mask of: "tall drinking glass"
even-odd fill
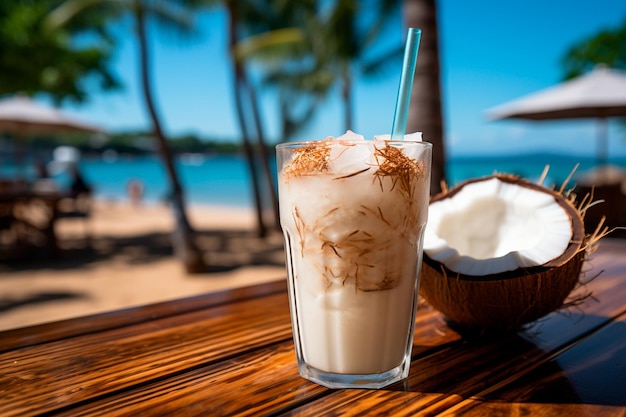
[[[280,218],[285,240],[291,314],[298,367],[302,377],[331,388],[380,388],[407,377],[409,371],[422,253],[422,238],[427,219],[430,184],[432,144],[419,141],[363,140],[326,140],[320,141],[284,143],[277,146]]]

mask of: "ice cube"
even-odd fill
[[[407,134],[404,136],[404,140],[411,141],[422,141],[422,132],[415,132],[413,133]],[[382,135],[376,135],[374,136],[374,140],[391,140],[391,135],[389,134],[384,134]]]
[[[346,133],[334,139],[337,140],[351,140],[349,141],[358,140],[365,140],[364,136],[358,134],[350,130],[347,130]]]
[[[407,134],[404,136],[404,140],[411,141],[422,141],[422,132],[415,132],[413,133]]]
[[[330,158],[330,163],[331,171],[337,174],[347,175],[364,170],[372,166],[372,147],[361,144],[357,145],[345,144],[335,144],[331,147]]]

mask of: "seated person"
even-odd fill
[[[70,192],[72,197],[77,197],[81,195],[87,195],[91,194],[92,189],[85,181],[79,171],[76,165],[72,165],[71,172],[72,181],[70,185]]]
[[[91,198],[92,188],[83,178],[77,166],[72,164],[70,171],[71,180],[67,197],[60,202],[58,215],[60,218],[67,217],[88,217],[91,209]]]

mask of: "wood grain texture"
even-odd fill
[[[295,402],[315,398],[328,389],[299,378],[294,351],[292,343],[282,343],[263,348],[235,358],[160,380],[134,390],[130,390],[78,408],[73,408],[60,415],[77,416],[105,416],[126,413],[130,415],[175,415],[183,409],[186,416],[242,415],[255,416],[286,408]]]
[[[370,410],[379,411],[393,409],[393,415],[437,415],[476,395],[487,392],[499,386],[522,378],[532,370],[550,362],[554,357],[587,340],[592,344],[601,329],[614,323],[614,318],[623,315],[626,309],[626,245],[621,242],[609,243],[601,251],[595,254],[587,267],[589,279],[601,268],[602,274],[577,290],[581,293],[592,292],[595,298],[589,298],[580,306],[561,312],[555,312],[524,332],[491,339],[451,339],[434,350],[423,352],[419,335],[432,330],[432,326],[443,326],[442,321],[419,326],[416,333],[411,370],[407,380],[374,394],[366,395],[354,390],[337,391],[314,403],[307,403],[288,415],[311,416],[320,415],[320,408],[330,415],[364,415]],[[598,377],[602,383],[597,385],[596,390],[606,391],[605,385],[610,385],[610,375],[598,369]],[[614,387],[614,394],[626,398],[626,383]],[[555,401],[564,393],[550,391],[548,396],[552,395]],[[407,391],[417,395],[400,395],[395,391]],[[608,415],[614,415],[615,409],[607,406]],[[494,401],[508,400],[495,397]],[[604,349],[602,343],[596,348]],[[613,360],[620,360],[615,354]],[[461,408],[458,415],[464,414]],[[621,339],[614,341],[619,345]]]
[[[143,415],[287,415],[308,416],[331,415],[559,415],[626,416],[626,303],[626,241],[608,239],[586,266],[588,279],[604,272],[577,291],[594,293],[583,304],[550,315],[524,332],[493,338],[464,337],[449,327],[440,313],[423,303],[418,311],[409,379],[381,390],[331,390],[304,380],[298,375],[292,339],[287,295],[284,283],[275,283],[101,315],[0,333],[0,416],[54,415]]]
[[[0,415],[21,415],[30,411],[43,412],[104,395],[155,379],[178,373],[237,355],[264,346],[291,339],[291,330],[286,293],[243,301],[127,326],[15,350],[0,354]],[[50,403],[50,393],[54,393],[55,401]]]
[[[621,413],[626,413],[626,314],[622,314],[619,320],[610,322],[576,344],[567,347],[519,378],[508,384],[497,387],[493,387],[478,394],[470,401],[461,404],[453,410],[461,414],[476,415],[485,415],[490,412],[492,402],[500,403],[499,409],[503,412],[507,409],[502,404],[510,404],[510,414],[522,404],[531,404],[534,409],[539,409],[542,404],[551,404],[557,395],[560,404],[571,406],[577,413],[586,410],[585,405],[595,412],[616,412],[621,409]]]
[[[221,304],[233,303],[242,300],[280,293],[286,291],[286,281],[278,281],[271,283],[240,288],[191,297],[179,300],[174,303],[166,302],[118,310],[91,316],[87,320],[83,317],[21,328],[0,332],[0,352],[21,347],[24,347],[101,331],[143,322],[151,321],[170,316],[203,309]]]

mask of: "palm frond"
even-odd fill
[[[371,57],[366,61],[361,63],[360,70],[362,75],[368,77],[380,76],[389,70],[394,70],[401,66],[404,53],[404,46],[400,45],[398,47],[385,51],[377,56]]]
[[[270,31],[251,36],[237,43],[233,52],[235,59],[242,60],[247,59],[251,59],[268,62],[275,61],[281,61],[290,56],[295,57],[301,55],[304,47],[305,38],[303,32],[297,28],[288,28]]]
[[[130,7],[131,1],[133,0],[68,0],[63,2],[49,13],[44,22],[44,26],[51,30],[59,28],[66,25],[78,15],[87,11],[92,8],[104,5],[110,7],[112,11],[117,8],[119,10]]]

